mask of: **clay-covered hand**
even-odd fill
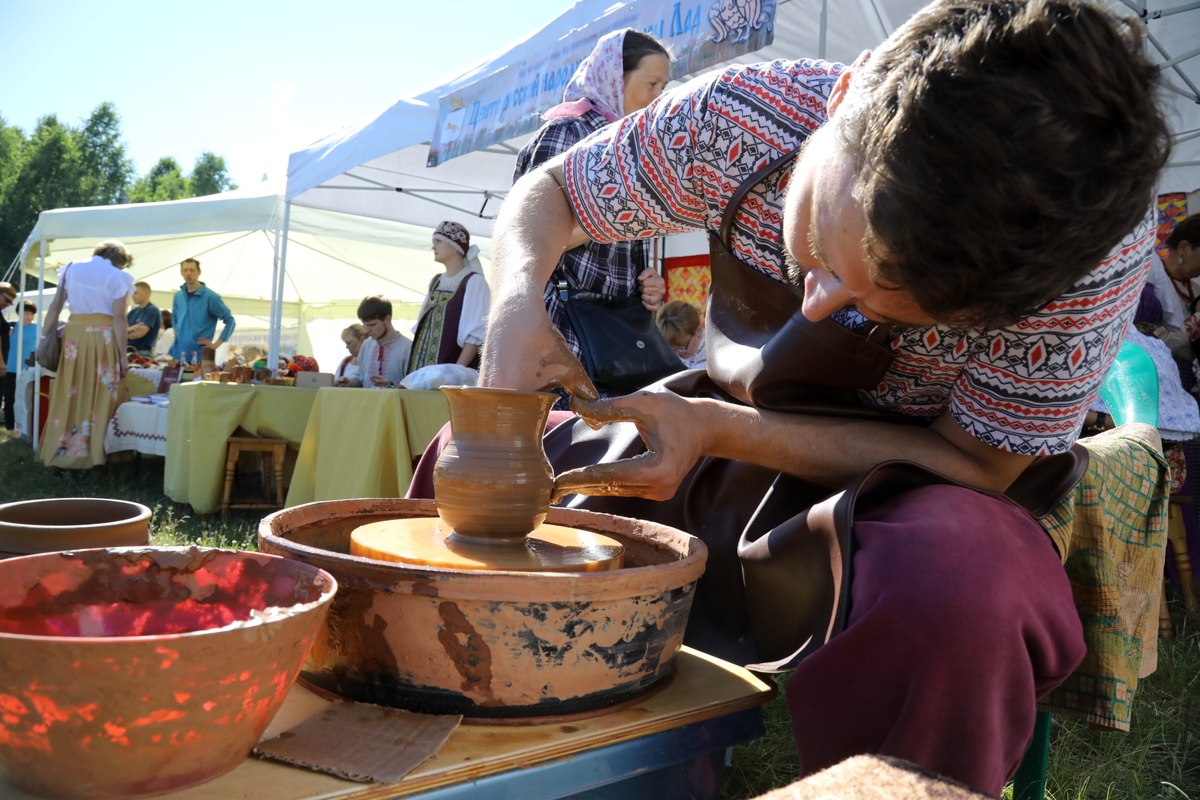
[[[556,476],[552,503],[569,494],[581,494],[595,496],[635,496],[658,500],[671,499],[686,474],[705,453],[704,426],[696,424],[691,401],[668,391],[641,391],[622,397],[591,401],[573,399],[571,408],[594,429],[611,422],[626,421],[634,423],[646,446],[646,452],[632,458],[570,470]]]
[[[535,315],[534,321],[510,319],[499,336],[493,326],[484,341],[479,386],[534,391],[560,387],[573,396],[587,400],[595,400],[599,395],[583,366],[570,349],[562,335],[550,322],[542,307],[539,320]]]
[[[647,268],[640,273],[637,278],[640,285],[642,305],[649,311],[656,311],[662,306],[666,291],[665,279],[652,268]]]

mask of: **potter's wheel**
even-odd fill
[[[592,572],[620,569],[623,563],[624,547],[617,539],[596,532],[543,523],[522,539],[500,540],[462,536],[453,532],[437,517],[407,517],[380,521],[362,525],[353,531],[350,538],[350,554],[374,559],[441,568],[470,570]]]

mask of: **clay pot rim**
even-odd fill
[[[85,531],[119,525],[136,524],[150,519],[152,515],[151,509],[143,504],[123,499],[109,498],[74,497],[70,498],[46,498],[16,501],[0,504],[0,529],[29,529],[41,531],[60,531],[66,528]],[[18,507],[26,508],[33,505],[50,504],[77,504],[81,503],[119,505],[128,507],[132,510],[136,509],[136,513],[128,517],[90,524],[46,524],[13,522],[2,518],[6,510]]]
[[[557,400],[558,396],[552,392],[538,391],[530,391],[499,387],[487,387],[468,385],[444,385],[438,388],[444,391],[448,390],[458,393],[475,392],[496,394],[553,397]]]
[[[268,608],[286,608],[288,619],[310,613],[331,602],[338,588],[337,579],[327,571],[315,565],[275,554],[191,545],[171,547],[139,546],[82,549],[24,555],[0,562],[0,578],[4,575],[5,566],[36,559],[50,560],[56,558],[72,559],[85,554],[105,552],[117,555],[145,552],[154,555],[177,553],[188,553],[193,557],[213,553],[251,557],[265,561],[291,562],[300,566],[304,572],[313,571],[313,583],[319,586],[323,583],[325,587],[318,598],[312,601],[284,606],[272,606]],[[154,642],[175,641],[225,633],[237,630],[252,630],[282,620],[278,617],[265,615],[260,614],[232,622],[220,627],[174,633],[127,636],[58,636],[38,634],[23,634],[0,631],[0,641],[27,641],[49,645],[104,644],[110,646],[129,646]]]
[[[300,543],[274,532],[272,528],[279,519],[302,515],[304,509],[318,505],[327,511],[332,506],[375,504],[361,516],[436,516],[434,501],[424,499],[359,498],[342,500],[318,501],[282,509],[265,516],[259,525],[259,545],[268,544],[285,553],[294,553],[332,564],[350,564],[373,572],[392,583],[420,584],[435,580],[455,581],[457,597],[467,596],[462,587],[473,585],[490,586],[498,583],[515,586],[513,599],[523,601],[536,598],[543,586],[556,599],[563,599],[562,584],[572,583],[577,587],[572,597],[598,599],[609,589],[623,595],[625,582],[652,571],[661,578],[660,586],[664,591],[679,588],[695,581],[703,574],[707,559],[707,547],[699,538],[680,530],[657,523],[584,510],[551,506],[547,522],[576,527],[622,538],[638,540],[627,532],[604,527],[605,520],[625,520],[645,531],[661,530],[687,542],[689,550],[678,558],[660,563],[600,572],[543,572],[459,569],[384,561],[324,549]],[[384,506],[405,502],[418,513],[402,513]]]

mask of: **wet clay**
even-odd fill
[[[438,514],[450,529],[461,536],[510,541],[516,545],[545,520],[554,484],[553,473],[542,446],[542,435],[549,412],[557,398],[556,394],[474,387],[441,387],[449,405],[452,438],[434,466],[434,486]]]

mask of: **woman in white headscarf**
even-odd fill
[[[470,234],[463,225],[445,220],[436,228],[432,238],[434,258],[446,270],[433,278],[414,329],[414,338],[406,374],[410,374],[421,368],[437,364],[455,364],[477,370],[491,296],[478,259],[478,248],[470,244]]]
[[[564,94],[564,101],[543,114],[544,124],[518,154],[514,181],[603,127],[648,105],[662,93],[670,78],[670,58],[667,49],[653,37],[632,29],[622,29],[601,37],[589,55],[579,64]],[[554,283],[563,278],[571,290],[599,293],[611,297],[639,297],[650,315],[662,305],[666,283],[648,264],[645,241],[604,244],[589,242],[564,253],[544,294],[548,315],[576,356],[584,363],[581,346],[560,300]]]

